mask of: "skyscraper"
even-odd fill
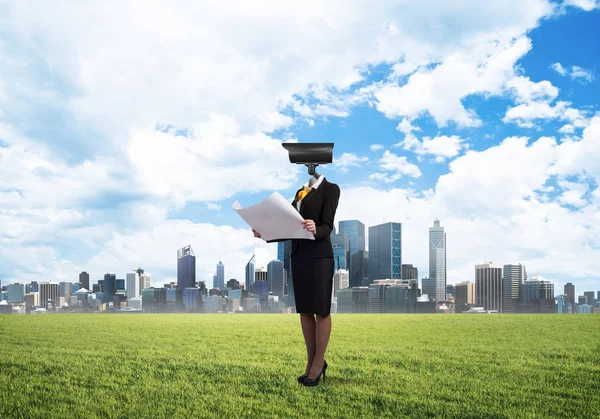
[[[46,282],[40,282],[39,286],[40,288],[40,305],[44,308],[48,309],[48,301],[53,302],[55,306],[58,300],[59,283],[52,281],[48,281]]]
[[[249,293],[251,292],[255,277],[255,255],[253,254],[249,261],[247,263],[245,269],[245,288]]]
[[[502,280],[503,270],[502,266],[490,262],[482,264],[475,265],[475,282],[476,304],[483,307],[486,310],[496,310],[500,313],[502,306]]]
[[[177,255],[178,260],[177,263],[177,288],[183,295],[183,290],[186,288],[194,288],[196,281],[196,259],[193,250],[190,245],[178,250]]]
[[[112,273],[105,274],[102,286],[103,298],[103,303],[107,303],[113,301],[113,298],[116,294],[116,274]]]
[[[273,260],[267,264],[267,276],[268,290],[274,294],[283,297],[284,293],[284,265],[282,261],[278,260]]]
[[[520,312],[525,313],[552,313],[556,311],[554,295],[554,286],[552,282],[544,279],[538,275],[535,275],[534,277],[524,282],[522,286],[520,304]]]
[[[362,281],[366,278],[368,282],[368,262],[369,258],[368,251],[363,250],[359,250],[351,257],[352,263],[351,262],[350,283],[350,287],[357,287],[362,285]]]
[[[216,267],[216,274],[214,278],[214,281],[213,288],[225,289],[224,272],[224,265],[221,260],[220,260]]]
[[[503,300],[502,309],[502,313],[515,313],[519,312],[520,291],[522,286],[527,279],[526,267],[520,263],[518,265],[506,264],[504,266],[502,285]]]
[[[402,266],[402,270],[401,279],[409,279],[407,280],[414,279],[418,279],[418,269],[411,264],[403,264]]]
[[[291,240],[286,240],[278,243],[278,255],[277,259],[284,263],[285,279],[285,292],[288,296],[288,304],[291,306],[295,306],[295,300],[293,288],[293,279],[291,265]]]
[[[583,293],[585,294],[583,295],[587,296],[587,304],[594,306],[595,304],[595,295],[593,291],[587,291]]]
[[[83,288],[90,290],[90,285],[89,278],[90,280],[89,274],[85,271],[84,271],[79,274],[79,283],[81,283]]]
[[[369,250],[368,275],[370,283],[377,279],[401,279],[402,252],[401,233],[401,223],[391,222],[369,227]]]
[[[133,298],[140,297],[141,295],[139,275],[136,271],[126,273],[126,291],[127,299],[129,300]]]
[[[573,304],[573,307],[576,303],[575,296],[575,286],[571,283],[570,282],[564,285],[564,294],[568,296],[568,298],[566,302],[569,303]]]
[[[440,223],[438,219],[434,219],[434,226],[429,228],[429,276],[430,280],[434,281],[435,287],[434,295],[430,296],[439,301],[446,299],[446,235],[443,227],[440,227]]]
[[[332,245],[334,257],[334,272],[340,269],[348,269],[349,265],[350,245],[349,238],[345,232],[341,232],[330,236]]]
[[[354,269],[352,263],[354,255],[361,251],[365,252],[365,225],[358,220],[344,220],[339,222],[339,233],[346,233],[349,240],[348,263],[347,269],[349,270],[350,279],[350,283],[356,283],[360,285],[362,278],[362,274],[359,275],[360,269]],[[353,271],[355,276],[353,277]]]

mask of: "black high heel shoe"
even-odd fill
[[[303,383],[303,382],[307,377],[307,375],[306,374],[299,376],[297,379],[297,380],[299,383]]]
[[[327,367],[328,366],[326,361],[324,361],[324,365],[321,372],[320,373],[316,378],[312,379],[308,378],[308,377],[301,383],[305,386],[318,386],[319,384],[321,375],[323,375],[323,382],[325,382],[325,374]]]

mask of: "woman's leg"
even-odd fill
[[[314,315],[306,313],[301,313],[300,316],[302,329],[306,345],[307,351],[307,364],[305,374],[308,375],[312,365],[315,354],[316,348],[316,323]]]
[[[316,315],[316,349],[311,368],[309,376],[312,379],[319,375],[324,365],[324,357],[331,333],[331,315],[324,316]]]

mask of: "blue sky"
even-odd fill
[[[600,3],[589,0],[508,2],[484,7],[474,0],[455,5],[441,2],[375,2],[368,6],[351,2],[302,2],[292,13],[276,1],[257,8],[228,0],[208,10],[175,2],[167,7],[135,4],[100,7],[92,3],[57,7],[50,2],[31,5],[14,1],[0,2],[0,193],[0,277],[4,283],[51,279],[75,281],[80,270],[88,270],[94,283],[107,271],[121,276],[138,265],[151,272],[155,286],[176,278],[176,250],[191,243],[197,257],[198,277],[210,284],[220,258],[225,264],[225,277],[243,280],[243,266],[254,251],[263,266],[276,256],[276,245],[257,240],[231,207],[235,199],[248,206],[277,191],[289,198],[308,177],[306,167],[289,164],[282,141],[335,142],[333,163],[317,169],[342,189],[336,220],[359,219],[367,226],[389,221],[403,223],[403,262],[417,265],[421,277],[427,276],[427,230],[438,217],[448,236],[448,284],[474,279],[475,263],[524,263],[529,273],[553,280],[557,296],[566,282],[574,282],[578,293],[600,289],[600,189],[600,120],[598,102],[600,67]]]

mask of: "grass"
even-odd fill
[[[519,314],[509,315],[375,314],[333,314],[331,339],[326,356],[329,365],[326,382],[310,389],[297,383],[296,378],[305,371],[306,353],[298,315],[266,314],[53,314],[45,315],[0,315],[0,418],[64,418],[215,417],[224,418],[269,417],[292,418],[451,417],[470,418],[533,417],[600,418],[600,315]]]

